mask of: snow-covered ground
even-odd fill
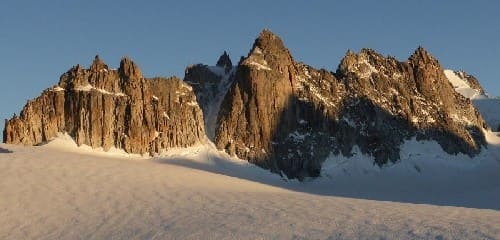
[[[401,163],[380,169],[372,164],[370,158],[359,154],[352,158],[332,157],[325,162],[321,178],[301,182],[284,180],[279,176],[217,151],[210,144],[170,151],[163,156],[152,159],[126,155],[122,152],[103,153],[75,147],[70,139],[62,137],[44,146],[28,147],[0,144],[0,239],[327,239],[500,239],[500,137],[488,132],[489,149],[473,160],[465,156],[447,157],[435,143],[410,141],[403,146]],[[416,147],[426,150],[418,154],[413,153]]]
[[[457,92],[466,97],[466,98],[473,99],[480,97],[482,95],[480,91],[472,88],[471,87],[466,79],[458,73],[452,70],[446,69],[448,70],[444,70],[444,72],[446,76]]]

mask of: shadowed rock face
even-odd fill
[[[224,53],[221,55],[216,64],[216,66],[224,68],[226,73],[230,71],[232,67],[232,62],[229,56],[225,50]]]
[[[233,68],[230,58],[225,51],[219,58],[215,66],[210,66],[202,64],[190,65],[186,68],[185,73],[184,81],[190,85],[191,85],[196,96],[197,101],[203,112],[203,116],[205,121],[205,130],[208,138],[213,141],[215,137],[215,131],[217,120],[217,115],[219,111],[221,103],[229,88],[234,80],[234,76],[235,68]]]
[[[165,79],[160,78],[150,79],[145,79],[137,65],[127,58],[121,59],[119,70],[111,70],[97,55],[89,69],[83,69],[79,64],[61,76],[58,85],[44,91],[41,96],[27,103],[19,117],[15,116],[6,122],[4,133],[4,143],[34,145],[43,143],[53,138],[59,133],[67,133],[72,136],[78,145],[85,144],[95,148],[100,146],[106,151],[112,147],[120,148],[130,153],[148,153],[153,154],[172,147],[187,147],[199,142],[204,136],[202,112],[196,103],[196,98],[190,86],[175,78]]]
[[[413,138],[437,140],[449,154],[463,153],[473,156],[479,152],[485,141],[482,131],[486,126],[482,118],[472,105],[470,101],[454,91],[437,60],[421,47],[405,62],[400,62],[391,57],[384,57],[370,49],[364,49],[358,54],[348,51],[335,73],[316,69],[301,63],[296,63],[280,39],[269,31],[265,30],[260,34],[247,57],[238,64],[234,82],[225,98],[219,113],[215,139],[217,147],[275,172],[282,172],[289,177],[302,179],[307,176],[318,176],[324,159],[331,154],[349,155],[356,144],[363,153],[373,155],[378,165],[399,160],[399,147],[405,139]]]

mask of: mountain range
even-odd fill
[[[328,157],[341,155],[351,157],[355,147],[366,155],[372,156],[375,164],[382,166],[400,161],[400,146],[407,140],[434,140],[449,154],[464,154],[473,157],[486,148],[485,131],[500,129],[500,116],[494,112],[500,108],[500,99],[488,96],[477,79],[463,71],[444,70],[438,60],[422,47],[418,47],[408,59],[401,61],[389,56],[385,57],[371,49],[363,49],[356,53],[348,50],[335,71],[320,69],[296,61],[281,39],[267,29],[261,32],[247,55],[234,64],[225,51],[214,66],[202,64],[190,65],[186,69],[184,78],[145,78],[138,65],[127,57],[122,58],[118,69],[110,69],[97,55],[88,70],[77,64],[61,76],[57,84],[43,91],[40,96],[28,102],[19,115],[6,120],[3,136],[4,143],[31,145],[44,144],[62,134],[69,134],[77,144],[106,149],[117,148],[130,153],[157,155],[174,148],[188,147],[201,143],[213,143],[220,150],[289,178],[301,179],[320,176],[323,161]]]

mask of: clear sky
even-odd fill
[[[372,48],[384,55],[392,55],[403,61],[420,45],[430,51],[445,68],[462,69],[476,76],[488,93],[500,96],[500,1],[492,0],[440,0],[402,1],[398,0],[348,1],[263,1],[259,0],[245,1],[153,1],[59,0],[47,1],[1,0],[0,5],[0,118],[4,119],[21,110],[26,101],[39,95],[42,90],[57,83],[60,75],[78,63],[88,67],[96,53],[111,67],[117,67],[122,56],[128,55],[139,65],[146,76],[183,76],[185,67],[189,64],[197,63],[214,64],[221,53],[226,49],[234,62],[238,62],[239,56],[247,54],[255,38],[263,28],[269,28],[282,38],[296,60],[334,71],[348,48],[358,52],[362,47]]]

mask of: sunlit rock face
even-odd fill
[[[137,65],[127,58],[123,58],[118,69],[110,69],[97,55],[89,69],[84,69],[79,65],[75,66],[61,76],[59,83],[55,86],[46,90],[38,97],[28,102],[19,116],[15,116],[6,122],[4,133],[4,142],[15,144],[35,145],[44,143],[57,136],[58,133],[67,133],[72,136],[78,145],[86,144],[94,148],[102,147],[105,151],[113,147],[123,149],[129,153],[152,154],[174,147],[187,147],[199,142],[204,138],[203,118],[201,111],[196,102],[196,98],[190,86],[175,78],[163,79],[164,78],[145,79]]]

